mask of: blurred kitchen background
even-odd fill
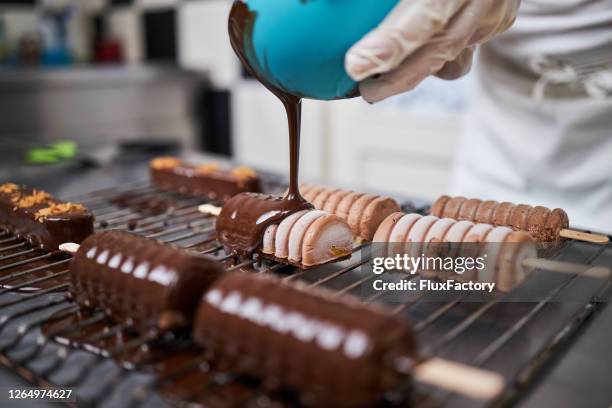
[[[176,146],[226,156],[259,169],[285,173],[288,166],[286,120],[281,104],[258,83],[245,75],[229,44],[226,25],[231,0],[0,0],[0,160],[3,164],[28,162],[39,167],[56,159],[48,155],[48,148],[64,149],[70,157],[75,142],[80,150],[76,158],[93,164],[107,160],[120,149],[156,149],[161,153]],[[415,91],[371,107],[360,99],[335,102],[305,101],[302,141],[301,172],[303,179],[341,186],[432,198],[446,190],[470,76],[452,83],[429,79]]]

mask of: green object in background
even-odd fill
[[[78,147],[76,142],[66,140],[53,143],[47,147],[33,148],[27,151],[26,157],[26,161],[31,164],[54,164],[73,159],[75,158],[78,151]]]
[[[72,141],[60,141],[51,145],[51,149],[54,149],[56,154],[62,158],[68,159],[72,159],[77,155],[78,147],[76,143]]]

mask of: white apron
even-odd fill
[[[511,30],[481,49],[476,70],[475,87],[453,174],[451,193],[455,195],[533,204],[565,208],[573,226],[612,233],[612,0],[536,0],[524,0],[519,18]]]

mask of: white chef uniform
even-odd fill
[[[475,72],[475,89],[456,161],[451,188],[451,194],[565,208],[573,225],[612,234],[612,0],[524,0],[516,23],[508,32],[482,47]]]

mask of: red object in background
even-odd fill
[[[99,43],[96,45],[95,54],[95,61],[98,63],[120,63],[124,61],[123,48],[121,43],[118,39],[114,38],[107,38],[105,39],[101,39]]]

